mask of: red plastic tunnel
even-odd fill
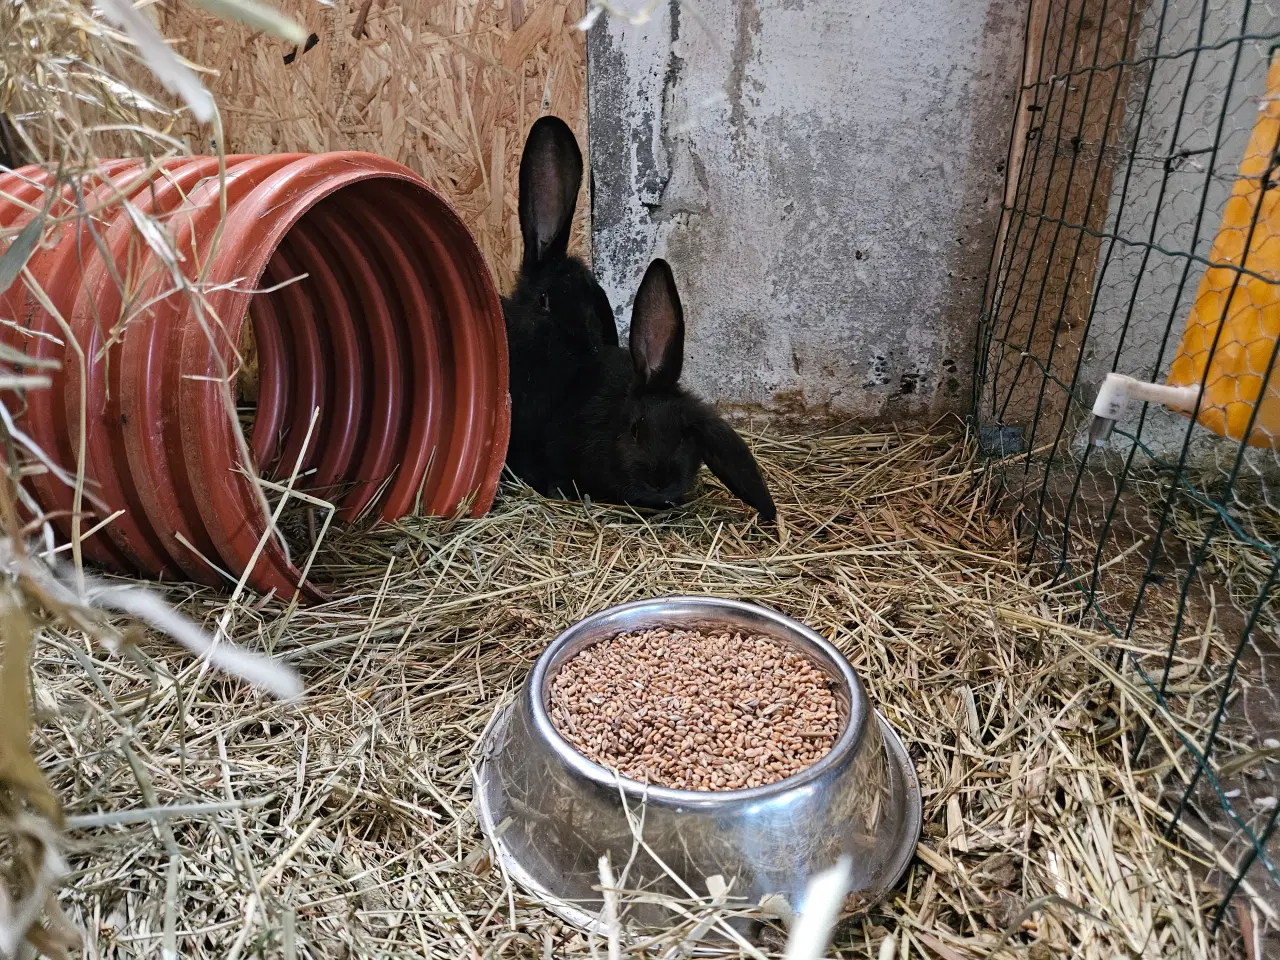
[[[48,215],[65,219],[26,264],[49,300],[47,305],[19,278],[0,299],[0,341],[30,356],[57,359],[53,388],[29,390],[18,423],[54,461],[74,474],[83,442],[86,487],[114,516],[83,503],[80,530],[100,529],[83,541],[85,557],[108,570],[219,586],[249,570],[254,589],[291,596],[301,583],[301,572],[268,527],[254,487],[242,468],[222,378],[236,367],[236,345],[249,315],[258,354],[258,407],[248,443],[261,473],[284,481],[293,473],[315,410],[320,410],[302,461],[303,488],[338,505],[340,519],[400,517],[418,505],[427,513],[450,516],[466,503],[480,516],[492,503],[506,451],[509,426],[506,341],[498,295],[475,242],[454,210],[409,169],[373,154],[317,154],[226,157],[227,218],[220,232],[218,160],[208,157],[175,159],[153,176],[137,161],[112,161],[82,183],[80,197],[67,185],[55,198]],[[18,229],[46,205],[53,177],[31,166],[0,177],[0,229]],[[49,473],[29,478],[29,490],[64,539],[71,537],[74,490]],[[165,225],[180,254],[174,264],[147,242],[148,217]],[[202,300],[176,291],[173,270],[204,281]]]

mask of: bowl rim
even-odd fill
[[[524,692],[533,730],[575,774],[605,789],[618,790],[637,800],[679,807],[707,807],[746,802],[762,802],[809,786],[835,765],[857,754],[866,738],[869,722],[875,719],[864,686],[843,653],[810,627],[759,603],[707,595],[674,595],[633,601],[603,609],[569,626],[544,649],[535,663]],[[843,681],[849,697],[849,717],[838,740],[822,758],[797,773],[770,784],[737,790],[699,791],[648,784],[627,777],[589,759],[565,739],[556,728],[544,704],[544,693],[551,679],[547,673],[567,647],[600,622],[623,613],[651,609],[656,612],[670,606],[687,604],[706,608],[708,612],[723,611],[729,624],[734,613],[763,617],[792,639],[802,639],[828,660]]]

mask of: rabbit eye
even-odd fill
[[[540,294],[539,299],[540,308],[544,311],[548,311],[550,306],[550,301],[549,294],[545,291]]]

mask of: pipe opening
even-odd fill
[[[350,185],[315,204],[282,237],[267,264],[239,336],[243,365],[237,379],[237,409],[256,467],[265,479],[285,485],[297,471],[296,488],[336,506],[338,519],[348,523],[380,517],[390,519],[417,508],[437,513],[455,506],[474,431],[467,428],[486,413],[477,402],[478,386],[492,387],[493,372],[477,362],[475,332],[469,323],[457,330],[469,279],[429,254],[441,241],[430,220],[414,205],[411,185],[374,179]],[[316,535],[316,509],[301,502],[282,516],[280,526],[295,552],[309,550]]]

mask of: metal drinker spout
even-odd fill
[[[1119,373],[1111,372],[1106,376],[1096,396],[1089,433],[1089,445],[1101,447],[1105,444],[1130,399],[1161,404],[1185,413],[1192,413],[1200,394],[1200,385],[1177,387],[1143,381]]]

